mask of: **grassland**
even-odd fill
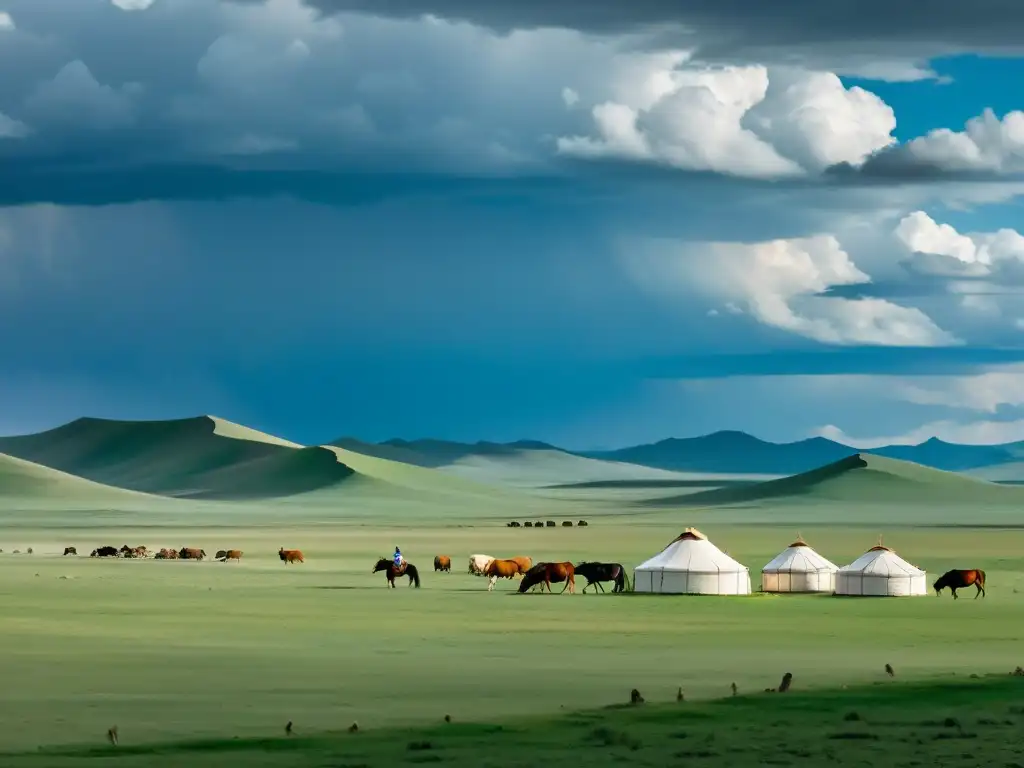
[[[774,766],[864,765],[901,767],[1016,766],[1021,764],[1020,726],[1024,717],[1024,678],[1003,675],[984,678],[954,678],[922,684],[891,682],[841,690],[748,695],[702,703],[646,702],[638,706],[616,705],[542,718],[522,718],[502,723],[443,723],[417,728],[388,728],[377,731],[331,732],[308,735],[299,730],[291,736],[237,737],[118,747],[80,747],[1,755],[5,766],[69,768],[103,762],[128,768],[153,765],[199,768],[233,762],[257,768],[323,765],[349,768],[400,765],[479,766],[489,768],[513,765],[667,766],[679,765],[755,767]]]
[[[21,442],[22,459],[0,457],[0,655],[5,661],[0,765],[95,765],[107,727],[120,727],[119,765],[204,765],[237,759],[248,765],[481,764],[504,766],[548,759],[664,766],[665,760],[712,765],[849,763],[958,765],[959,744],[988,766],[1012,764],[1004,749],[1009,720],[1019,725],[1020,683],[971,679],[1024,665],[1024,528],[1015,491],[885,458],[777,482],[748,476],[646,473],[574,456],[544,463],[545,448],[515,449],[502,469],[500,452],[447,472],[334,446],[305,448],[219,420],[188,420],[108,437],[87,422],[59,438]],[[844,599],[825,596],[665,597],[642,595],[518,595],[507,581],[489,595],[484,581],[464,573],[468,554],[621,561],[630,571],[689,525],[697,525],[721,548],[750,567],[756,590],[759,569],[799,534],[837,564],[849,563],[884,535],[885,543],[935,576],[951,567],[982,567],[989,575],[987,599]],[[242,563],[135,561],[61,557],[62,548],[126,544],[165,547],[241,548]],[[370,566],[398,546],[423,573],[423,588],[390,590]],[[732,682],[746,695],[776,684],[785,670],[794,673],[798,688],[786,697],[728,698]],[[507,519],[589,519],[588,528],[508,529]],[[304,549],[307,564],[287,567],[274,554],[280,546]],[[635,686],[650,702],[640,709],[592,710],[624,702]],[[433,555],[450,554],[455,573],[433,574]],[[286,721],[294,721],[298,737],[281,739]],[[687,692],[683,710],[674,701],[678,686]],[[857,708],[863,720],[844,721],[842,715]],[[896,681],[883,674],[886,662],[897,669]],[[343,732],[355,720],[359,734]]]
[[[449,714],[458,721],[508,719],[530,714],[548,715],[622,700],[634,686],[651,699],[671,699],[679,685],[695,700],[726,695],[732,681],[743,691],[760,691],[791,670],[805,689],[877,681],[888,662],[906,679],[1011,669],[1022,662],[1020,643],[1024,621],[1024,577],[1019,532],[889,529],[886,542],[933,573],[958,564],[980,564],[993,584],[986,600],[913,599],[857,600],[814,596],[668,599],[648,596],[517,595],[509,582],[488,595],[484,581],[462,573],[432,574],[433,554],[451,553],[460,572],[469,553],[528,554],[537,559],[600,557],[634,566],[678,532],[678,526],[632,526],[610,522],[585,529],[531,531],[499,528],[380,529],[364,528],[68,530],[55,539],[52,531],[9,530],[0,559],[0,600],[4,613],[0,652],[7,663],[0,721],[8,724],[0,749],[94,742],[115,722],[127,744],[195,738],[256,738],[277,733],[289,718],[314,733],[358,722],[364,730],[413,725]],[[99,543],[123,541],[160,546],[240,547],[247,552],[242,564],[74,559],[55,555],[68,543],[86,550]],[[790,528],[720,526],[706,529],[711,538],[756,571],[793,536]],[[875,541],[864,529],[825,528],[803,532],[815,547],[839,563],[850,561]],[[386,590],[382,576],[368,574],[373,561],[397,544],[424,572],[424,587]],[[306,566],[285,566],[273,555],[279,546],[302,547],[309,557]],[[971,627],[971,643],[952,642],[965,623]],[[31,545],[37,554],[9,554]]]

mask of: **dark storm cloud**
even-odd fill
[[[975,49],[1020,49],[1024,44],[1024,4],[1010,0],[982,0],[968,4],[960,0],[829,0],[782,0],[774,3],[761,0],[688,0],[679,3],[662,0],[508,0],[489,2],[470,0],[305,0],[307,4],[327,13],[359,12],[403,18],[431,15],[486,26],[499,31],[554,26],[607,35],[646,33],[663,26],[682,26],[696,38],[709,41],[709,50],[721,52],[766,46],[858,45],[909,43],[940,50]]]

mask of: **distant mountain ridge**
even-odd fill
[[[524,450],[542,450],[604,461],[616,462],[680,473],[787,475],[805,472],[859,453],[861,449],[822,437],[814,437],[786,443],[770,442],[741,431],[724,430],[697,437],[665,439],[657,442],[601,451],[574,451],[539,441],[522,440],[508,443],[481,442],[473,443],[427,439],[409,440],[393,439],[378,443],[369,443],[350,438],[341,438],[331,443],[354,451],[424,466],[441,467],[474,457],[507,455]],[[1024,442],[990,445],[963,445],[932,438],[917,445],[893,445],[870,449],[872,455],[903,460],[946,471],[963,472],[978,470],[1002,476],[991,467],[1024,462]]]

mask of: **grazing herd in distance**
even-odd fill
[[[550,520],[546,521],[526,521],[522,523],[515,521],[511,521],[506,524],[506,527],[513,528],[525,527],[526,528],[542,528],[546,527],[550,528],[557,527],[557,522]],[[570,520],[566,520],[561,523],[561,527],[573,527],[574,523]],[[585,520],[580,520],[576,523],[576,527],[587,527],[589,523]]]

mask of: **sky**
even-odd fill
[[[84,416],[154,420],[210,413],[308,444],[350,435],[364,439],[545,440],[568,448],[607,448],[736,428],[776,442],[822,434],[861,447],[931,438],[984,444],[1024,439],[1024,91],[1024,9],[998,0],[836,0],[832,2],[740,0],[561,0],[0,0],[0,435],[38,431]]]

